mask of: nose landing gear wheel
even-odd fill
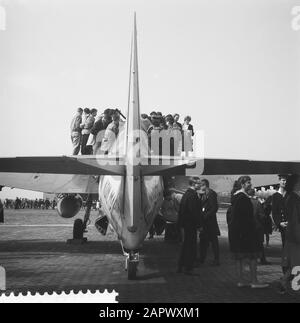
[[[135,280],[137,277],[137,263],[138,262],[129,260],[128,263],[127,271],[128,275],[128,280]]]
[[[125,269],[127,270],[128,280],[135,280],[137,277],[137,269],[139,261],[139,253],[131,253],[127,256],[126,261]]]

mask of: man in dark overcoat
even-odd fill
[[[178,265],[178,272],[183,272],[186,274],[192,274],[195,264],[197,253],[197,229],[202,226],[201,209],[201,202],[198,195],[197,190],[199,189],[200,179],[196,177],[194,177],[189,180],[189,187],[183,196],[180,204],[178,222],[179,227],[183,230],[183,241],[180,254]]]
[[[219,245],[218,236],[220,236],[220,232],[219,227],[217,220],[218,202],[217,197],[217,193],[209,188],[209,181],[206,179],[202,179],[200,183],[201,200],[201,204],[203,220],[203,227],[200,231],[199,237],[200,239],[200,263],[204,263],[206,259],[208,247],[211,244],[214,256],[214,260],[211,264],[215,266],[220,266],[219,253]]]

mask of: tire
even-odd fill
[[[128,280],[135,280],[137,277],[137,262],[135,261],[130,261],[129,259],[127,266]]]
[[[84,228],[83,221],[81,219],[77,219],[74,221],[73,230],[73,239],[83,239]]]

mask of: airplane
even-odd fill
[[[75,219],[73,230],[73,238],[78,239],[82,238],[87,226],[93,197],[98,196],[101,203],[101,212],[117,234],[126,257],[125,267],[128,274],[128,279],[136,279],[139,257],[139,252],[152,224],[162,205],[164,192],[164,178],[172,176],[176,178],[203,175],[210,177],[216,182],[221,178],[221,182],[226,182],[234,175],[246,174],[253,175],[258,175],[258,186],[262,186],[265,179],[261,175],[271,174],[267,184],[274,184],[274,174],[300,174],[300,162],[294,161],[263,161],[207,158],[194,156],[150,156],[143,154],[143,135],[141,129],[137,40],[137,33],[136,14],[134,14],[134,24],[131,45],[130,70],[128,105],[125,127],[118,137],[122,142],[122,150],[115,155],[113,149],[106,155],[69,156],[49,157],[28,157],[0,158],[0,186],[5,187],[11,187],[35,191],[59,194],[58,211],[62,217],[71,218],[75,216],[81,208],[83,195],[87,196],[87,206],[84,219]]]

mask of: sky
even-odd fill
[[[185,115],[191,115],[195,129],[205,131],[205,157],[271,160],[300,160],[299,139],[300,99],[300,32],[291,27],[293,6],[300,5],[299,1],[287,0],[110,0],[0,0],[0,9],[4,8],[6,17],[5,30],[0,29],[0,156],[42,156],[69,155],[72,150],[69,129],[71,119],[78,107],[98,108],[99,112],[109,107],[116,107],[126,112],[127,107],[130,47],[134,10],[137,14],[140,96],[141,112],[148,113],[155,109],[167,113],[179,113],[182,120]]]

